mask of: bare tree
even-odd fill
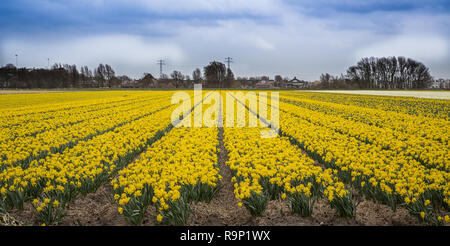
[[[103,64],[99,64],[99,66],[94,71],[94,75],[97,86],[98,87],[104,87],[105,85],[106,78],[105,77],[106,69],[104,65]]]
[[[384,58],[386,57],[376,58],[372,57],[370,58],[363,58],[358,62],[356,66],[351,66],[347,71],[347,78],[352,81],[357,83],[360,88],[371,88],[394,89],[405,89],[428,88],[431,84],[432,78],[427,67],[421,63],[409,58],[407,59],[403,57],[392,57]]]
[[[231,87],[231,86],[235,80],[234,75],[231,69],[227,69],[227,72],[225,80],[224,87],[228,87],[227,88]]]
[[[105,65],[104,76],[108,86],[110,89],[112,85],[115,78],[115,72],[111,67],[111,66],[107,64]]]
[[[275,75],[274,79],[275,81],[275,86],[280,87],[282,87],[283,81],[282,76],[280,75]]]
[[[175,84],[176,89],[177,88],[182,86],[183,84],[184,76],[180,71],[176,71],[176,70],[171,73],[171,78],[174,80]]]
[[[325,74],[321,74],[320,79],[321,84],[323,88],[329,88],[330,86],[331,75],[327,73]]]
[[[194,70],[192,74],[192,77],[194,81],[194,83],[200,83],[202,81],[202,77],[201,70],[198,68]]]
[[[209,87],[220,87],[220,88],[224,87],[224,83],[226,70],[225,64],[221,63],[222,62],[212,61],[208,66],[204,67],[204,76],[206,80],[206,85]]]

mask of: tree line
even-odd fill
[[[329,89],[348,89],[352,88],[365,89],[418,89],[429,88],[433,80],[428,68],[422,63],[410,58],[398,57],[393,57],[385,57],[377,58],[373,57],[367,58],[363,58],[355,65],[348,68],[345,75],[342,74],[336,77],[327,73],[320,76],[320,83],[318,87]]]
[[[213,61],[203,68],[203,72],[199,67],[192,72],[192,77],[175,70],[170,75],[162,74],[158,79],[149,73],[144,73],[140,79],[135,80],[125,75],[117,76],[113,68],[107,64],[100,64],[92,71],[86,66],[82,66],[79,71],[76,65],[62,64],[54,64],[50,69],[34,68],[17,68],[10,63],[0,69],[0,88],[102,88],[125,87],[182,88],[190,88],[195,83],[202,83],[205,88],[253,87],[259,81],[263,80],[270,81],[267,76],[245,78],[241,77],[235,78],[233,72],[222,63],[217,61]],[[416,89],[429,88],[433,80],[427,67],[423,64],[410,58],[400,57],[385,57],[377,58],[372,57],[361,59],[357,64],[348,68],[345,75],[333,76],[327,73],[320,75],[320,83],[312,83],[311,88],[334,89]],[[272,86],[282,88],[290,79],[275,75]]]
[[[17,68],[12,64],[8,64],[4,67],[0,67],[0,88],[20,88],[24,89],[31,88],[103,88],[126,87],[166,87],[185,88],[192,87],[194,83],[202,83],[205,87],[214,88],[225,88],[230,86],[234,80],[234,75],[231,69],[227,69],[223,63],[214,61],[203,68],[203,72],[198,68],[192,72],[192,78],[188,75],[184,75],[179,71],[175,70],[170,75],[162,74],[158,80],[151,73],[144,73],[140,79],[134,80],[126,76],[117,76],[113,68],[107,64],[100,64],[92,71],[87,66],[83,66],[78,70],[77,65],[61,64],[54,64],[50,69],[36,68]]]
[[[91,88],[116,87],[129,78],[125,76],[116,76],[114,71],[110,65],[106,64],[100,64],[97,68],[92,71],[86,66],[82,66],[79,71],[76,65],[63,64],[54,64],[50,69],[36,68],[16,68],[13,64],[8,64],[5,66],[0,68],[0,87],[3,88]]]

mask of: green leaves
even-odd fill
[[[259,194],[258,194],[253,191],[252,190],[249,198],[245,198],[241,201],[253,216],[261,216],[265,211],[267,207],[267,205],[270,199],[271,195],[264,191],[263,191]]]
[[[180,198],[175,201],[170,201],[172,200],[166,201],[169,206],[167,210],[162,210],[159,212],[163,215],[163,219],[162,222],[170,225],[181,226],[186,224],[189,217],[190,211],[190,203],[188,202],[181,196]]]
[[[141,224],[145,214],[147,208],[152,202],[151,200],[154,194],[152,187],[148,186],[145,186],[142,190],[142,195],[138,197],[134,197],[134,196],[131,197],[129,202],[124,206],[123,207],[123,214],[126,219],[132,224],[135,225],[139,225]]]
[[[292,194],[288,194],[288,199],[290,203],[291,207],[291,211],[305,217],[311,216],[313,211],[313,207],[316,200],[316,197],[308,196],[303,193],[299,192],[296,192]]]
[[[340,216],[354,218],[356,215],[356,204],[354,200],[352,200],[352,196],[350,191],[350,193],[342,197],[337,197],[337,196],[330,202],[331,206],[337,210],[340,215]]]

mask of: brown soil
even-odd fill
[[[202,202],[191,205],[191,213],[187,225],[192,226],[252,226],[371,226],[423,225],[410,215],[406,209],[399,207],[394,213],[388,206],[367,200],[362,201],[357,207],[355,219],[343,218],[333,209],[325,199],[319,199],[314,205],[312,217],[302,217],[296,214],[292,214],[287,201],[277,200],[270,201],[264,214],[259,217],[254,217],[243,207],[238,207],[233,192],[233,186],[226,188],[228,182],[224,181],[224,187],[220,190],[209,204]],[[117,212],[117,205],[111,202],[111,188],[106,185],[100,188],[97,193],[78,198],[66,211],[66,215],[60,225],[71,226],[120,226],[129,225],[122,215]],[[8,214],[3,214],[0,224],[7,225],[39,225],[31,204],[26,204],[24,211],[13,210]],[[150,205],[143,221],[143,225],[155,225],[156,209]]]
[[[108,183],[100,187],[97,192],[75,200],[66,211],[66,216],[62,219],[61,225],[75,226],[79,225],[88,226],[97,226],[120,225],[128,225],[126,221],[122,215],[118,213],[117,208],[118,208],[113,197],[113,190],[111,185]]]
[[[65,210],[66,215],[62,219],[60,225],[67,226],[95,226],[118,225],[128,225],[123,216],[117,212],[117,206],[113,200],[112,186],[108,183],[102,186],[94,193],[79,197]],[[30,203],[26,203],[22,211],[16,209],[9,211],[8,216],[23,225],[41,225],[37,219],[34,209]],[[1,222],[0,220],[0,225],[6,224]]]
[[[219,151],[220,149],[219,164],[220,174],[222,177],[221,183],[222,187],[211,201],[209,204],[202,202],[191,205],[191,212],[188,225],[251,225],[254,223],[254,219],[244,207],[239,207],[236,199],[235,199],[233,183],[231,181],[232,175],[230,170],[226,164],[228,157],[223,141],[223,128],[219,128]]]

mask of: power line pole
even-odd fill
[[[161,78],[163,73],[162,72],[162,66],[165,65],[166,65],[164,60],[160,59],[160,61],[159,59],[157,63],[160,67],[160,78]]]
[[[47,68],[47,69],[51,68],[49,66],[49,58],[47,58],[48,63]]]
[[[227,68],[226,74],[228,80],[228,72],[231,71],[230,64],[231,63],[233,63],[233,61],[231,57],[227,57],[226,59],[225,57],[225,60],[227,64],[228,70]]]
[[[234,63],[233,62],[231,57],[227,57],[226,59],[225,57],[225,61],[226,61],[228,65],[228,69],[230,69],[230,63]]]
[[[15,87],[17,87],[17,83],[18,80],[19,82],[19,73],[18,60],[18,56],[19,55],[15,54],[16,60],[16,71],[17,81],[16,82],[15,83]]]

